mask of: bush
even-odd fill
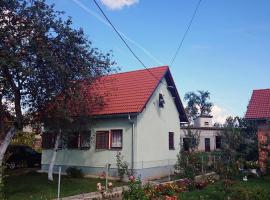
[[[269,200],[270,195],[270,191],[268,190],[263,189],[259,188],[257,189],[255,189],[250,195],[250,199],[255,200]]]
[[[122,157],[121,152],[117,152],[116,159],[116,163],[119,177],[122,179],[123,179],[125,175],[129,175],[128,167],[128,163],[127,162],[123,160],[123,155]]]
[[[71,177],[72,178],[82,178],[84,176],[82,170],[75,167],[70,167],[66,169],[67,176]]]
[[[141,178],[136,179],[132,177],[129,182],[128,187],[129,189],[123,193],[123,199],[126,200],[149,200],[149,199],[146,195],[144,189],[143,185],[142,187],[142,183],[140,179]]]
[[[231,189],[233,190],[229,191],[228,198],[229,196],[231,200],[269,200],[270,195],[270,191],[266,190],[267,189],[257,188],[252,189],[254,190],[249,190],[245,188],[238,188],[236,189]]]

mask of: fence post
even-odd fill
[[[105,184],[106,192],[108,188],[108,178],[109,168],[111,164],[107,163],[106,164],[106,184],[105,182],[106,186]]]
[[[57,199],[59,200],[60,198],[60,193],[61,179],[61,165],[59,168],[58,184],[58,192]]]
[[[142,160],[141,173],[141,177],[143,177],[143,176],[144,170],[143,172],[144,168],[144,161]]]
[[[204,165],[203,160],[203,156],[202,154],[201,161],[201,168],[202,174],[204,174],[203,170],[204,172],[203,165]]]
[[[213,155],[214,168],[213,166],[215,172],[216,170],[216,164],[215,155]]]

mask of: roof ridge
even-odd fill
[[[115,73],[102,76],[105,77],[121,74],[132,73],[134,72],[145,71],[156,69],[163,68],[167,67],[169,70],[169,66],[167,65],[163,65],[165,66],[158,66],[152,67],[145,69],[139,69],[130,71]]]
[[[270,90],[270,88],[267,88],[263,89],[255,89],[252,91],[257,91]]]

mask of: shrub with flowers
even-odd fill
[[[135,200],[139,199],[146,200],[170,200],[177,199],[177,194],[190,190],[190,188],[198,189],[202,189],[204,188],[209,184],[216,182],[217,179],[215,175],[212,175],[208,176],[204,176],[199,180],[195,181],[195,182],[189,179],[183,179],[172,182],[161,184],[156,185],[150,184],[149,183],[144,186],[143,187],[140,178],[136,179],[135,178],[134,176],[130,176],[129,181],[129,187],[128,191],[124,192],[124,199],[131,200]]]
[[[144,189],[143,185],[142,187],[142,183],[140,179],[141,178],[137,178],[137,180],[134,176],[130,176],[129,179],[128,190],[123,192],[123,199],[128,200],[138,200],[138,199],[142,200],[146,200],[150,199],[146,196]]]
[[[108,187],[106,190],[106,186],[103,186],[102,183],[98,182],[100,183],[97,183],[97,190],[101,193],[103,198],[105,199],[110,196],[112,189],[113,185],[112,182],[110,182],[108,183]]]

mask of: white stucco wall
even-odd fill
[[[155,91],[142,113],[138,115],[137,122],[137,141],[136,162],[136,167],[139,168],[143,167],[145,168],[149,167],[162,166],[168,165],[168,159],[171,165],[175,164],[176,156],[180,149],[180,125],[179,114],[176,107],[174,100],[171,95],[171,94],[167,88],[166,80],[164,79],[161,81],[165,84],[160,84]],[[169,150],[169,132],[174,132],[174,144],[175,150]],[[164,96],[165,104],[163,108],[159,108],[159,93],[162,93]]]
[[[212,120],[212,118],[210,117],[197,117],[194,121],[194,126],[197,127],[213,127]],[[208,122],[208,125],[204,123]]]
[[[95,139],[91,141],[91,146],[89,150],[59,150],[57,154],[56,165],[80,166],[81,167],[103,167],[107,163],[111,163],[113,168],[115,167],[117,150],[96,150],[95,145]],[[99,119],[94,122],[92,126],[91,132],[92,134],[100,130],[123,129],[123,147],[121,151],[124,156],[125,160],[130,163],[131,161],[131,142],[132,126],[127,117],[125,118],[105,118]],[[52,152],[52,150],[42,150],[42,164],[49,164]]]
[[[216,136],[220,135],[221,134],[221,130],[211,129],[207,130],[198,128],[197,130],[199,131],[200,135],[200,139],[198,147],[198,151],[205,151],[205,138],[210,138],[210,150],[212,151],[217,150],[216,147]],[[183,143],[183,138],[187,137],[185,136],[187,132],[188,131],[184,128],[182,128],[180,132],[181,132],[181,143]],[[191,130],[194,131],[196,130]]]

